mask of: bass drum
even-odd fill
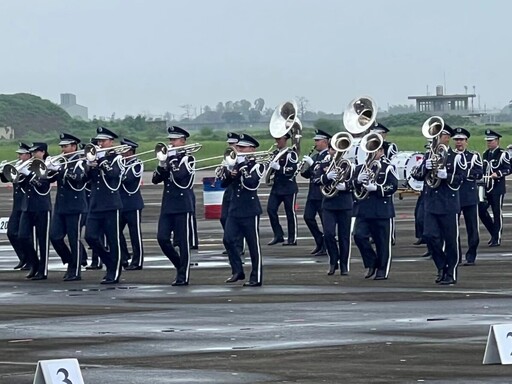
[[[399,152],[389,161],[395,166],[398,177],[398,188],[410,188],[416,191],[421,191],[423,188],[423,181],[417,181],[411,177],[411,173],[414,167],[419,165],[423,159],[424,155],[420,152],[405,151]]]
[[[343,157],[345,159],[350,160],[352,164],[357,165],[359,165],[365,163],[366,159],[366,154],[362,149],[360,146],[361,138],[354,138],[351,146],[348,151],[347,151]]]

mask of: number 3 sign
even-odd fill
[[[84,384],[79,364],[77,359],[58,359],[56,360],[42,360],[38,362],[33,384]]]

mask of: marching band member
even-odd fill
[[[477,254],[477,249],[479,244],[478,197],[477,181],[481,179],[483,175],[482,160],[479,153],[470,151],[467,149],[470,133],[466,129],[458,127],[454,129],[454,135],[452,138],[455,144],[455,148],[456,152],[464,156],[467,167],[459,192],[461,211],[463,215],[467,233],[468,247],[465,257],[465,263],[462,265],[474,265]],[[461,257],[462,253],[460,249],[459,256]]]
[[[483,165],[485,189],[485,201],[479,204],[479,215],[482,222],[491,235],[488,245],[492,247],[500,246],[503,226],[503,216],[502,209],[504,196],[506,192],[506,182],[505,177],[510,174],[510,159],[507,152],[499,147],[499,139],[503,136],[493,130],[487,129],[485,133],[485,139],[487,143],[487,149],[483,154]],[[493,213],[493,218],[489,215],[488,211],[489,205]]]
[[[440,185],[432,186],[425,182],[424,191],[424,235],[432,253],[432,257],[437,269],[437,277],[435,282],[444,285],[456,284],[457,278],[457,267],[459,259],[459,239],[458,216],[460,209],[459,188],[463,180],[466,165],[465,160],[461,155],[457,155],[449,146],[449,141],[454,130],[445,123],[438,136],[438,143],[434,142],[430,150],[424,157],[422,162],[413,177],[418,180],[424,180],[435,171],[433,176]],[[445,165],[441,168],[432,158],[438,144],[445,144],[448,148]]]
[[[262,285],[262,259],[259,235],[259,225],[262,208],[257,193],[261,180],[265,173],[265,166],[256,162],[255,158],[250,155],[259,145],[258,141],[249,135],[240,133],[238,143],[236,144],[237,158],[237,164],[228,174],[226,171],[226,182],[234,184],[229,209],[224,236],[228,245],[228,255],[233,275],[224,282],[230,283],[245,279],[244,271],[238,248],[238,242],[241,237],[246,239],[250,254],[252,267],[249,281],[244,283],[243,286],[257,287]]]
[[[174,150],[172,148],[186,145],[186,139],[190,136],[188,132],[178,126],[170,126],[168,130],[168,137],[171,147],[167,153],[167,160],[161,160],[153,174],[152,183],[157,184],[164,182],[164,186],[160,216],[158,224],[157,239],[163,252],[173,264],[177,271],[176,279],[172,282],[171,286],[185,286],[189,284],[190,266],[190,244],[189,229],[190,217],[194,210],[193,203],[192,190],[195,174],[195,158],[184,151]],[[179,253],[175,250],[171,238],[172,234],[179,249]]]
[[[377,121],[374,126],[371,128],[370,132],[374,133],[378,133],[382,136],[384,140],[382,145],[384,150],[384,154],[388,159],[392,159],[398,152],[398,148],[396,144],[388,141],[386,139],[389,129]],[[395,217],[392,220],[392,245],[395,245],[396,239],[396,232]]]
[[[119,143],[125,145],[129,148],[121,154],[125,160],[123,163],[123,168],[122,182],[120,190],[120,194],[123,205],[120,217],[120,247],[123,263],[126,263],[125,270],[140,270],[143,268],[144,254],[142,238],[141,219],[141,214],[144,204],[140,189],[144,168],[143,164],[135,155],[138,144],[131,140],[125,138]],[[133,253],[130,264],[127,265],[130,258],[126,240],[123,231],[126,226],[128,226],[130,241]]]
[[[329,259],[330,267],[327,274],[332,276],[339,267],[341,275],[348,275],[351,243],[351,222],[353,207],[353,198],[350,183],[350,179],[354,170],[351,165],[348,177],[346,177],[346,181],[338,183],[335,187],[337,192],[333,197],[323,197],[322,209],[324,236],[325,245]],[[332,170],[327,172],[331,160],[337,152],[329,145],[329,154],[322,165],[323,174],[320,178],[320,182],[323,186],[327,185],[331,185],[338,176],[337,170]]]
[[[234,184],[230,181],[228,182],[226,176],[225,178],[227,165],[224,164],[220,166],[223,168],[219,170],[221,177],[221,187],[224,188],[224,192],[222,201],[220,222],[223,229],[225,232],[225,227],[228,215],[231,198],[234,191]],[[227,144],[234,147],[239,141],[239,134],[230,131],[227,135]],[[244,252],[244,240],[241,236],[237,241],[238,254],[242,256]],[[224,254],[228,254],[228,245],[226,240],[223,236],[223,242],[225,249]],[[231,169],[227,169],[228,173],[232,170]]]
[[[29,269],[30,266],[26,257],[23,251],[23,245],[19,238],[19,228],[25,191],[24,190],[21,183],[17,182],[12,182],[13,190],[13,201],[12,210],[8,220],[7,235],[8,239],[19,259],[19,263],[13,269],[20,269],[24,270]],[[30,148],[27,144],[20,142],[17,150],[16,151],[18,160],[14,166],[18,166],[31,158]],[[8,183],[11,181],[6,178],[2,172],[0,172],[0,180],[4,183]]]
[[[392,228],[392,220],[395,215],[393,196],[399,186],[395,168],[385,155],[383,145],[373,153],[373,159],[379,162],[380,168],[377,174],[372,179],[366,164],[361,164],[356,167],[352,183],[356,196],[360,193],[367,193],[367,198],[354,201],[354,216],[356,217],[354,227],[354,240],[362,256],[364,265],[368,270],[365,278],[370,278],[375,275],[374,280],[384,280],[388,278],[391,264]],[[373,240],[375,245],[375,251],[370,241],[370,236]],[[370,138],[369,142],[377,139]]]
[[[121,273],[121,260],[119,238],[120,229],[119,224],[120,212],[122,205],[119,189],[121,184],[121,167],[120,163],[121,157],[116,152],[108,149],[113,147],[113,142],[118,136],[110,130],[104,127],[98,127],[96,139],[99,146],[95,159],[88,158],[84,167],[87,179],[91,181],[91,194],[86,224],[85,239],[93,251],[97,253],[106,267],[106,275],[100,284],[118,284]],[[104,245],[104,236],[106,236],[108,251]]]
[[[301,171],[301,174],[304,178],[309,179],[309,189],[304,212],[304,220],[310,231],[315,241],[316,246],[310,253],[316,256],[322,256],[326,254],[323,238],[323,234],[318,225],[315,218],[318,213],[319,217],[322,222],[322,206],[323,196],[320,189],[320,183],[319,178],[321,174],[321,170],[320,165],[328,154],[328,146],[331,135],[321,130],[316,130],[313,139],[315,143],[315,149],[317,152],[313,157],[306,155],[303,157],[303,161],[308,164],[307,168]]]
[[[27,276],[33,280],[46,280],[48,275],[49,233],[52,207],[50,194],[51,186],[51,180],[44,177],[40,177],[26,167],[19,171],[24,177],[21,182],[22,188],[25,192],[25,197],[22,204],[22,212],[20,220],[19,233],[19,240],[23,248],[23,252],[31,266],[31,268]],[[46,143],[35,142],[29,150],[34,158],[44,161],[48,155]],[[32,242],[34,229],[39,251],[39,259],[33,240]]]
[[[297,245],[296,237],[297,231],[297,219],[295,209],[295,205],[298,191],[298,187],[294,176],[297,170],[298,156],[296,152],[292,149],[288,148],[287,154],[282,156],[276,161],[271,161],[269,165],[274,171],[274,177],[267,205],[267,212],[274,235],[273,240],[268,243],[268,245],[274,245],[278,243],[283,243],[283,246],[293,246]],[[280,204],[283,203],[287,219],[287,225],[288,235],[286,243],[284,240],[284,235],[282,227],[279,222],[278,212]],[[285,136],[275,139],[277,146],[276,151],[280,151],[287,147],[287,141],[291,136],[289,132]]]
[[[80,238],[82,215],[86,212],[87,206],[85,192],[84,171],[82,161],[77,161],[80,157],[76,150],[81,140],[67,133],[61,133],[59,145],[66,162],[62,165],[47,162],[47,166],[50,171],[56,172],[55,178],[57,182],[57,188],[54,211],[50,233],[50,238],[53,248],[60,257],[63,263],[67,265],[67,270],[63,278],[64,281],[74,281],[81,280],[81,254],[83,246]],[[69,247],[64,240],[67,235]]]

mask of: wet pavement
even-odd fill
[[[26,281],[24,272],[11,270],[17,259],[3,234],[0,238],[0,383],[32,383],[37,360],[76,357],[80,363],[85,383],[418,383],[509,383],[512,371],[505,365],[481,365],[490,324],[512,323],[512,242],[506,226],[501,248],[488,248],[485,228],[481,227],[481,245],[476,267],[460,267],[458,285],[445,287],[434,284],[435,270],[432,261],[422,257],[424,247],[410,245],[415,241],[413,213],[416,196],[408,195],[397,201],[397,243],[393,248],[393,262],[389,281],[364,280],[365,271],[356,247],[352,247],[350,276],[327,276],[327,258],[310,256],[313,243],[301,218],[305,197],[305,187],[299,195],[299,245],[295,247],[266,246],[272,236],[268,221],[263,215],[261,233],[264,262],[264,287],[244,288],[239,282],[229,286],[223,282],[231,273],[221,245],[222,230],[217,220],[202,220],[202,186],[196,186],[200,248],[192,254],[191,286],[171,287],[174,271],[161,253],[154,235],[162,189],[145,183],[143,192],[147,206],[142,215],[146,261],[143,271],[124,271],[119,286],[99,286],[104,271],[84,271],[82,282],[61,282],[64,269],[57,256],[52,252],[49,279],[45,281]],[[10,208],[10,189],[0,187],[0,216],[7,216]],[[263,204],[269,189],[260,190]],[[251,263],[246,254],[246,272]],[[506,199],[505,213],[512,202]],[[511,224],[507,213],[504,224]]]

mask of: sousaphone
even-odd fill
[[[275,140],[289,134],[292,141],[292,149],[299,154],[300,152],[300,142],[302,130],[302,124],[297,115],[298,108],[296,102],[292,100],[281,103],[274,111],[269,124],[269,130],[271,135]],[[266,172],[265,181],[267,185],[272,185],[275,174],[275,170],[273,168],[269,167]],[[270,161],[277,161],[288,153],[289,148],[284,148],[274,154]]]

